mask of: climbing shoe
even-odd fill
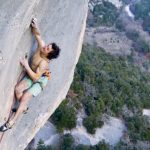
[[[0,127],[0,132],[4,132],[8,130],[9,129],[11,129],[13,125],[11,127],[10,124],[8,122],[6,123]]]

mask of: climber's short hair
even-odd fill
[[[53,51],[50,52],[47,57],[49,60],[54,59],[58,57],[60,52],[60,48],[58,47],[56,43],[51,43]]]

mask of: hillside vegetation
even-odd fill
[[[149,124],[146,118],[142,114],[142,108],[150,108],[150,99],[149,95],[150,91],[150,75],[146,73],[142,73],[139,68],[136,67],[125,58],[111,55],[107,53],[103,50],[99,48],[95,48],[88,45],[83,47],[83,50],[79,61],[77,65],[75,73],[74,80],[71,86],[71,90],[79,96],[72,98],[74,104],[74,108],[78,108],[78,103],[82,104],[88,117],[83,120],[83,124],[86,128],[89,133],[93,134],[96,128],[102,126],[103,122],[101,121],[101,117],[104,112],[112,116],[115,116],[123,118],[126,124],[128,130],[127,134],[132,142],[139,140],[145,141],[150,140],[150,133]],[[56,126],[64,128],[64,123],[60,122],[55,123],[55,120],[59,120],[58,112],[61,110],[63,118],[59,119],[67,122],[66,117],[67,116],[71,119],[69,120],[75,119],[74,115],[70,115],[71,111],[66,114],[67,110],[64,110],[64,103],[62,103],[58,109],[54,114],[52,118]],[[126,105],[128,113],[125,113],[123,109]]]
[[[144,30],[149,32],[150,34],[150,1],[148,0],[140,0],[142,1],[138,1],[131,5],[130,8],[132,12],[135,16],[135,19],[138,20],[142,20],[142,25]]]

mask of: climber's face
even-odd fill
[[[47,44],[49,45],[45,45],[42,49],[42,52],[46,54],[49,54],[53,49],[52,48],[52,44]]]

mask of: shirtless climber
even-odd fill
[[[42,39],[37,23],[36,19],[32,19],[31,24],[31,29],[38,43],[38,47],[35,54],[33,56],[32,60],[31,67],[29,66],[28,61],[26,58],[22,59],[20,62],[25,69],[26,73],[26,75],[15,87],[15,93],[16,99],[21,103],[16,111],[16,114],[9,119],[4,125],[0,127],[0,131],[3,132],[11,128],[14,124],[20,114],[27,110],[28,107],[27,106],[28,101],[34,96],[36,96],[42,91],[43,87],[45,87],[50,76],[49,72],[48,71],[48,64],[50,60],[58,57],[60,52],[60,48],[54,43],[51,43],[47,45],[46,46],[44,42]]]

